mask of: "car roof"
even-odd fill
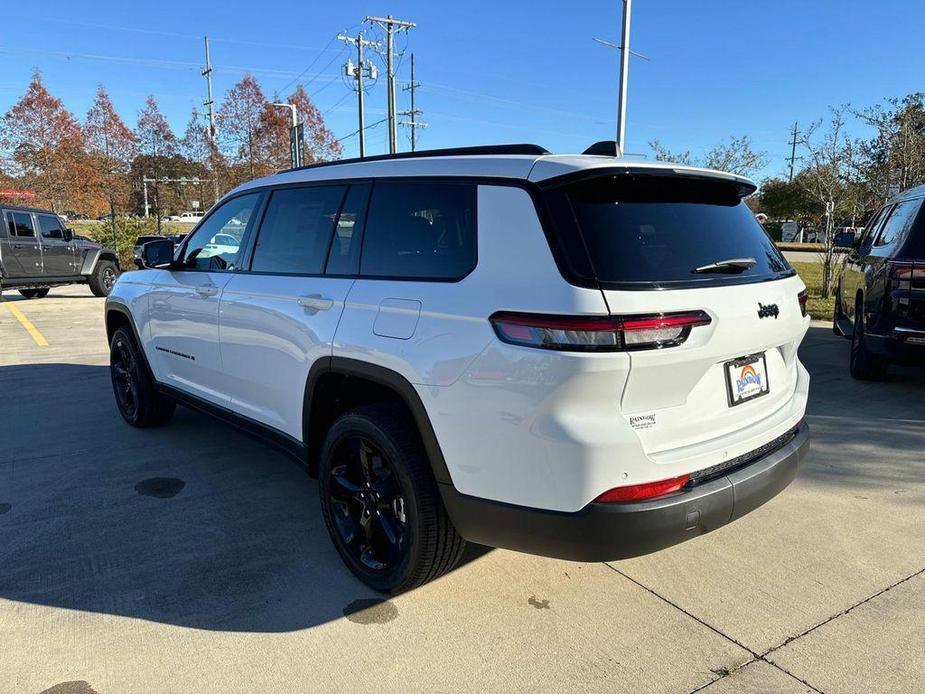
[[[0,208],[7,210],[14,211],[37,213],[48,214],[58,216],[58,214],[52,210],[37,208],[22,206],[3,204],[5,203],[0,202]]]
[[[925,197],[925,184],[916,186],[906,190],[890,198],[887,204],[892,204],[907,200]]]
[[[705,177],[726,180],[735,184],[747,195],[757,188],[749,179],[738,175],[676,163],[594,154],[551,154],[537,147],[537,152],[521,153],[523,148],[536,146],[511,146],[516,153],[507,153],[499,146],[497,152],[480,152],[492,147],[454,150],[440,150],[330,162],[289,170],[247,182],[234,189],[229,195],[270,185],[274,185],[370,178],[401,177],[460,177],[514,179],[542,184],[569,177],[612,170],[616,172],[663,173],[669,175]]]

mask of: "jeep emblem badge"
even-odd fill
[[[777,319],[779,315],[779,307],[775,304],[770,304],[764,305],[759,302],[758,304],[759,308],[757,313],[759,318],[761,319],[769,317],[773,317]]]

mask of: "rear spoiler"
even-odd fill
[[[676,176],[681,178],[728,182],[734,186],[740,198],[746,197],[754,193],[758,186],[747,178],[728,173],[707,169],[677,167],[667,164],[663,167],[622,165],[591,167],[538,181],[537,185],[544,189],[555,188],[602,176],[629,175],[652,176]]]

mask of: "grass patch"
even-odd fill
[[[800,276],[806,286],[809,297],[807,304],[808,313],[815,320],[831,320],[834,309],[834,297],[822,298],[821,293],[823,264],[814,262],[795,262],[790,263]]]

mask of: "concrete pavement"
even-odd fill
[[[49,343],[40,347],[9,309],[0,303],[0,576],[0,692],[94,692],[463,691],[804,692],[921,692],[925,684],[925,372],[895,369],[886,383],[859,384],[847,374],[847,344],[823,327],[812,328],[801,354],[813,376],[809,417],[814,442],[796,483],[766,506],[715,533],[650,556],[607,564],[574,564],[472,546],[461,568],[433,584],[386,602],[365,588],[342,566],[320,522],[316,486],[289,459],[219,423],[182,408],[168,428],[140,432],[123,425],[112,402],[100,300],[79,286],[15,304]]]

